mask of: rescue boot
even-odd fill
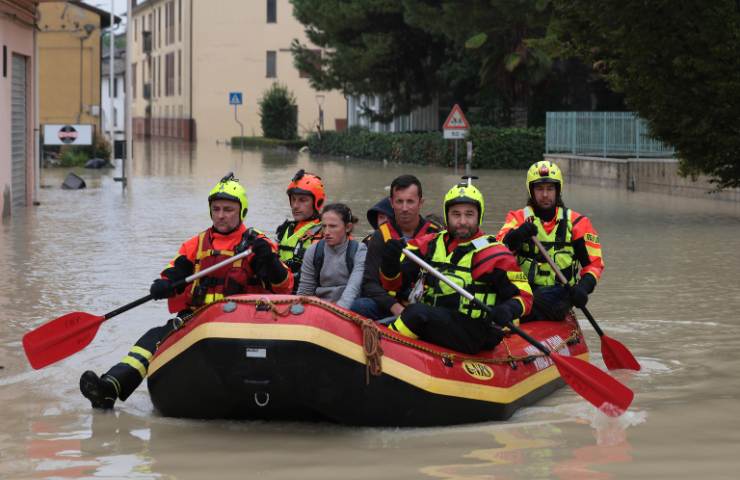
[[[114,382],[108,379],[106,375],[99,377],[95,372],[87,370],[80,376],[80,389],[82,394],[91,401],[92,407],[105,410],[112,409],[117,398],[117,391]]]

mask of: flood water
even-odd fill
[[[284,189],[296,170],[303,167],[324,177],[330,201],[346,201],[361,218],[360,231],[368,229],[363,212],[385,194],[384,186],[401,173],[416,173],[424,183],[425,212],[441,213],[441,197],[458,178],[453,170],[312,157],[307,154],[252,151],[240,152],[215,144],[138,143],[126,191],[113,179],[120,171],[79,171],[89,188],[67,192],[59,187],[68,170],[43,170],[39,206],[20,209],[0,229],[0,478],[266,478],[277,478],[608,479],[612,478],[735,479],[740,471],[740,307],[739,266],[740,206],[736,204],[571,185],[564,187],[567,206],[590,216],[602,239],[607,269],[588,306],[607,334],[628,346],[643,366],[641,373],[618,371],[614,374],[637,393],[632,409],[617,420],[605,417],[566,387],[534,406],[520,410],[510,421],[439,428],[353,428],[322,423],[198,421],[160,417],[153,409],[145,384],[112,412],[98,412],[79,394],[78,379],[84,369],[103,371],[122,358],[139,335],[168,318],[164,302],[150,302],[104,323],[88,348],[58,363],[35,372],[27,363],[20,344],[23,333],[72,310],[101,315],[147,294],[149,285],[176,252],[181,242],[209,225],[207,193],[231,169],[248,189],[250,205],[246,224],[271,232],[289,213]],[[478,171],[478,184],[487,197],[485,230],[496,232],[508,210],[521,207],[526,199],[523,171]],[[598,338],[586,321],[583,325],[595,364],[603,368]]]

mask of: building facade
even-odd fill
[[[34,128],[37,124],[36,113],[36,77],[35,56],[36,38],[34,22],[37,14],[37,0],[17,0],[13,2],[0,2],[0,46],[2,50],[2,62],[0,76],[0,211],[3,218],[11,215],[14,209],[29,205],[35,200],[34,195],[38,178],[37,146],[34,134]]]
[[[116,48],[114,52],[114,65],[113,84],[110,83],[110,53],[107,43],[102,52],[101,91],[102,113],[102,124],[103,132],[106,136],[113,129],[113,138],[117,147],[125,141],[125,119],[126,91],[125,68],[126,64],[125,53],[125,48]],[[125,34],[116,35],[116,43],[121,43],[122,38],[125,42]],[[120,154],[115,156],[120,159]],[[115,149],[120,150],[120,147]]]
[[[261,130],[258,103],[264,92],[276,82],[286,86],[295,95],[298,108],[299,135],[303,136],[322,125],[326,130],[343,129],[346,125],[347,111],[345,98],[339,91],[319,92],[311,88],[307,77],[294,67],[290,46],[293,38],[307,44],[303,26],[293,17],[290,0],[220,0],[217,5],[212,2],[197,0],[150,0],[136,3],[130,25],[133,30],[134,41],[131,49],[133,134],[207,141],[227,140],[241,133],[240,121],[247,136],[261,136]],[[229,92],[242,92],[243,102],[235,112],[229,101]]]
[[[110,26],[110,16],[107,12],[78,1],[40,0],[37,21],[38,35],[39,75],[39,119],[42,127],[46,124],[92,124],[95,132],[101,133],[101,60],[102,30]]]

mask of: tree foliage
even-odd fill
[[[285,140],[291,140],[297,138],[297,105],[294,95],[289,91],[287,87],[278,83],[274,83],[269,89],[264,92],[262,97],[259,102],[259,113],[264,137]]]
[[[676,147],[684,175],[708,174],[719,189],[740,186],[740,164],[738,157],[740,150],[740,3],[729,0],[714,0],[710,2],[686,0],[553,0],[557,17],[554,25],[567,50],[580,56],[605,75],[613,88],[623,91],[628,106],[648,121],[653,136]]]
[[[325,49],[326,54],[319,58],[311,48],[296,41],[291,46],[297,68],[309,74],[312,87],[319,90],[338,89],[349,95],[381,95],[381,111],[367,112],[373,119],[386,121],[399,114],[405,114],[417,107],[429,105],[440,88],[438,70],[448,57],[447,49],[449,42],[441,35],[433,34],[412,26],[405,22],[403,2],[396,0],[291,0],[294,15],[305,27],[308,39],[315,45]]]

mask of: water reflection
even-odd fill
[[[599,424],[594,409],[566,387],[504,423],[432,429],[353,429],[324,424],[203,422],[161,418],[153,410],[145,387],[140,389],[111,415],[94,413],[78,391],[78,375],[87,368],[102,369],[120,360],[140,334],[167,317],[164,302],[150,302],[103,324],[95,340],[77,355],[39,371],[32,371],[21,354],[21,334],[44,322],[74,310],[102,314],[146,294],[150,283],[183,241],[209,225],[206,197],[213,184],[230,170],[246,184],[250,198],[247,223],[270,233],[289,215],[285,186],[299,167],[320,174],[326,182],[329,200],[348,202],[364,223],[364,211],[388,193],[384,188],[399,173],[416,173],[424,183],[425,211],[439,213],[443,193],[460,177],[449,169],[398,165],[278,151],[233,150],[223,145],[170,142],[137,143],[127,190],[112,179],[121,171],[78,171],[89,187],[79,192],[59,189],[67,170],[42,171],[41,205],[20,210],[0,227],[0,384],[0,478],[74,477],[143,478],[369,478],[636,478],[650,476],[733,478],[740,465],[735,449],[740,442],[740,389],[733,366],[740,360],[740,288],[737,281],[736,240],[740,227],[740,205],[571,185],[565,185],[566,204],[592,218],[603,240],[607,269],[588,306],[606,333],[628,346],[644,367],[640,373],[612,372],[638,394],[625,424]],[[523,171],[480,171],[478,184],[486,197],[485,230],[496,231],[508,210],[521,207],[526,199]],[[597,338],[587,323],[582,324],[596,364],[602,367]]]

